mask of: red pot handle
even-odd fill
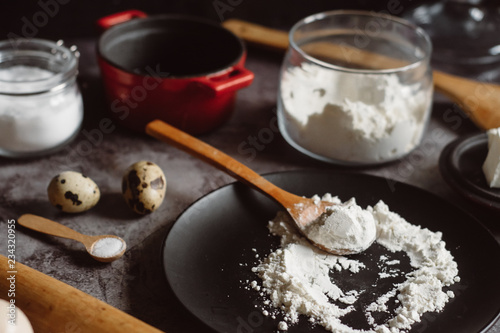
[[[201,77],[193,80],[195,82],[203,86],[209,88],[213,92],[215,96],[224,93],[238,90],[248,86],[251,84],[254,78],[254,73],[243,67],[234,67],[231,71],[226,77],[226,74],[223,78],[216,76]]]
[[[130,20],[136,18],[142,18],[147,17],[147,14],[139,10],[128,10],[126,11],[120,12],[101,18],[96,22],[99,28],[103,31],[113,26]]]

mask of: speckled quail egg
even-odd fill
[[[88,177],[78,172],[71,171],[67,171],[59,174],[52,179],[48,187],[48,196],[52,205],[65,212],[72,213],[79,213],[90,209],[96,205],[100,198],[100,190],[94,181]]]
[[[159,166],[154,163],[147,161],[140,161],[130,166],[126,171],[123,177],[122,184],[122,192],[127,205],[136,212],[140,214],[148,214],[159,208],[164,199],[167,185],[165,175]]]
[[[34,332],[29,320],[24,312],[19,308],[11,301],[0,299],[0,313],[2,320],[0,320],[0,332],[11,333],[32,333]]]

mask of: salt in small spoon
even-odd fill
[[[30,214],[24,214],[16,221],[21,225],[27,228],[40,232],[51,235],[74,240],[81,242],[85,247],[88,253],[96,260],[102,262],[111,262],[121,257],[125,253],[126,247],[125,241],[120,237],[112,235],[106,235],[90,236],[82,234],[61,224],[42,217]],[[119,251],[110,256],[99,256],[95,254],[95,245],[100,241],[108,238],[117,239],[122,242],[122,246]]]

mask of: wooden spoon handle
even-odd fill
[[[146,125],[146,133],[161,141],[166,142],[200,159],[259,191],[285,205],[289,204],[291,199],[294,195],[285,191],[271,183],[249,168],[231,157],[211,146],[172,126],[160,120],[155,120]]]
[[[15,270],[15,297],[15,305],[25,312],[31,323],[36,333],[66,332],[121,333],[126,332],[161,333],[161,331],[99,300],[79,290],[20,263],[15,263]],[[8,260],[5,256],[0,255],[0,268],[2,278],[0,280],[0,293],[2,298],[7,297],[11,281],[7,279],[13,270],[9,265]],[[3,278],[6,273],[7,278]]]
[[[85,244],[88,237],[80,233],[63,225],[45,218],[38,216],[30,214],[25,214],[18,218],[17,222],[21,225],[25,227],[36,231],[55,236],[74,240],[79,241]]]
[[[434,85],[437,91],[441,93],[457,104],[478,127],[485,130],[500,127],[500,85],[493,83],[489,83],[476,81],[434,70],[433,73]]]
[[[347,45],[335,44],[327,42],[317,42],[302,47],[306,52],[320,59],[330,59],[334,61],[360,66],[364,68],[368,67],[372,69],[387,69],[401,67],[409,64],[409,62],[379,54]],[[236,19],[228,19],[223,24],[224,27],[249,43],[272,49],[278,51],[286,51],[289,44],[289,38],[287,32],[266,27]]]
[[[288,47],[289,41],[287,32],[266,27],[237,19],[230,19],[223,22],[222,25],[227,29],[231,31],[238,36],[248,42],[276,50],[285,51]]]

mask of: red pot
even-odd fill
[[[149,16],[139,11],[128,11],[99,19],[98,24],[105,30],[97,43],[98,60],[112,114],[118,122],[136,131],[144,131],[145,124],[155,119],[163,120],[191,134],[201,134],[212,130],[225,122],[230,116],[234,108],[235,97],[238,90],[251,84],[255,75],[244,67],[246,52],[244,45],[238,37],[221,26],[198,18],[174,15]]]

